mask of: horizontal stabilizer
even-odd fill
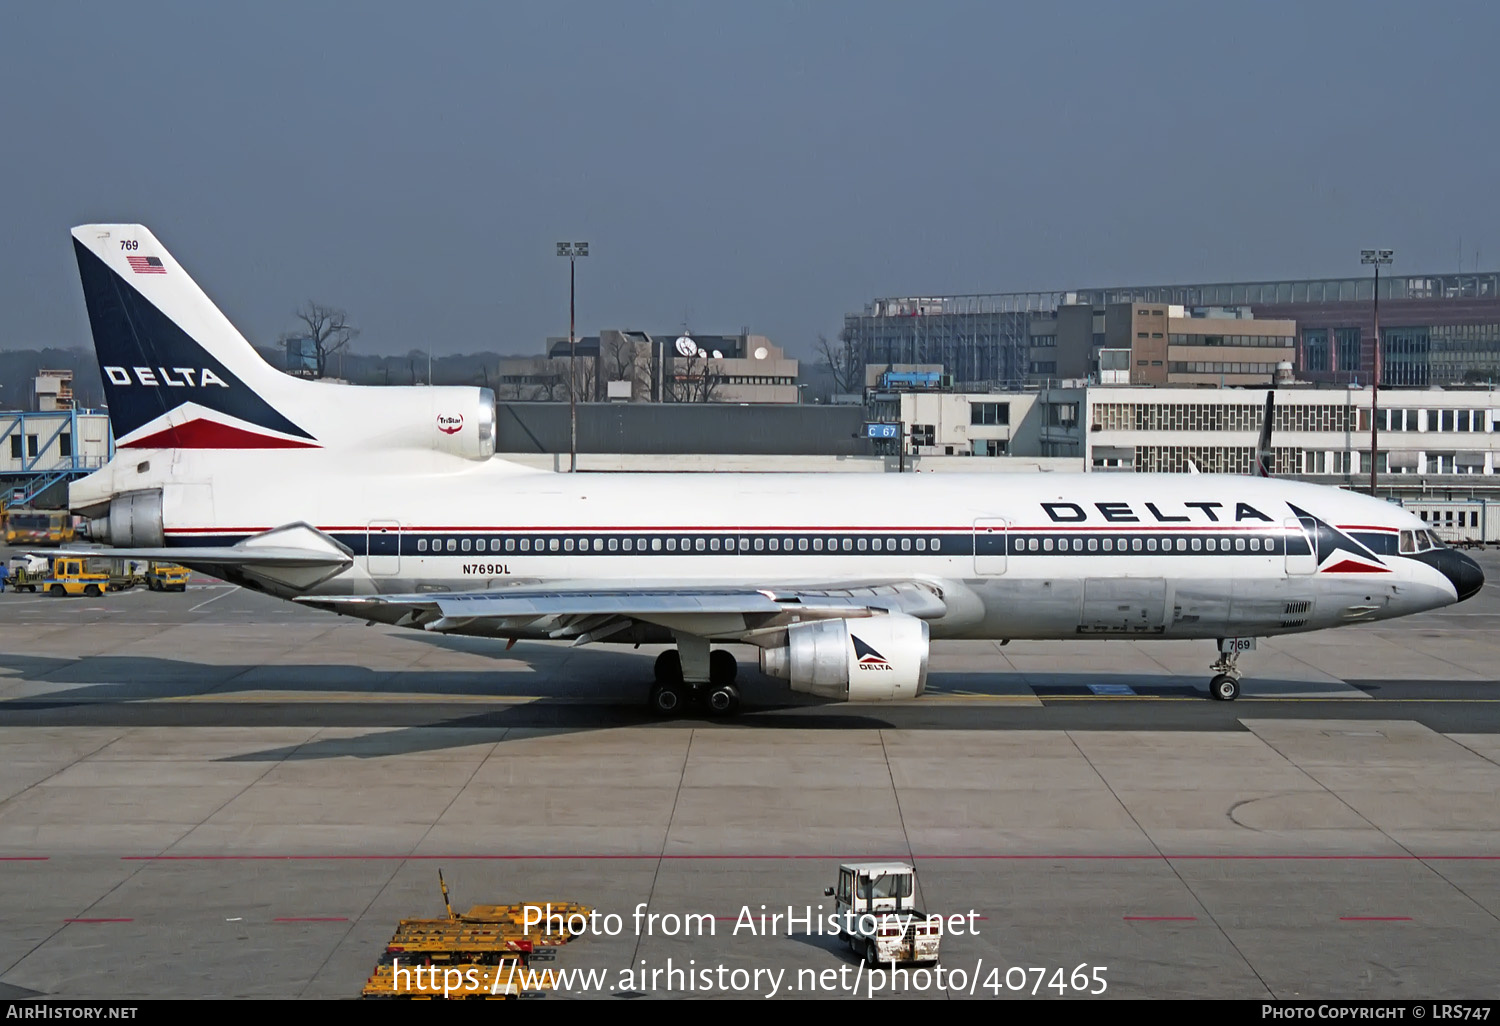
[[[146,548],[68,547],[38,553],[47,555],[168,562],[229,576],[246,576],[296,590],[305,590],[334,576],[353,565],[354,557],[350,549],[304,522],[279,527],[245,539],[233,546],[169,547]]]

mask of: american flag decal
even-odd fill
[[[127,259],[134,272],[140,274],[166,274],[166,269],[161,259],[153,256],[139,256],[129,255]]]

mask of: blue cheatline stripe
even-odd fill
[[[1220,533],[1115,530],[1095,532],[1012,531],[991,535],[884,532],[878,534],[681,532],[400,532],[399,537],[372,537],[365,532],[339,532],[332,536],[357,555],[421,557],[570,557],[855,556],[863,558],[1009,556],[1018,558],[1072,556],[1255,556],[1310,553],[1305,538],[1299,533],[1284,537],[1275,528],[1260,532],[1237,531]],[[243,539],[244,535],[169,537],[169,544],[176,546],[229,546]],[[1394,545],[1394,536],[1369,535],[1375,552],[1384,553]]]

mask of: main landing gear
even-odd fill
[[[1254,647],[1253,639],[1220,639],[1220,656],[1209,668],[1215,673],[1209,684],[1209,694],[1212,699],[1222,701],[1232,701],[1238,698],[1241,691],[1240,680],[1242,672],[1237,665],[1237,659],[1241,653]]]
[[[666,650],[658,656],[654,667],[655,681],[649,696],[649,705],[653,712],[663,716],[682,715],[694,704],[701,704],[712,717],[728,717],[738,713],[740,706],[740,693],[735,683],[737,676],[737,661],[729,652],[722,650],[709,651],[706,639],[678,637],[679,648]]]

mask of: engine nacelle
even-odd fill
[[[365,442],[379,447],[416,445],[474,460],[487,460],[496,453],[495,396],[488,388],[399,386],[380,389],[362,387],[361,392],[368,398],[373,392],[381,401],[374,423],[384,427],[370,432]]]
[[[159,547],[164,545],[164,530],[162,492],[159,488],[115,495],[110,501],[108,511],[103,518],[89,521],[89,533],[92,540],[105,542],[116,547]]]
[[[925,691],[929,648],[929,632],[927,622],[905,614],[891,614],[852,619],[831,619],[791,625],[785,647],[762,649],[760,663],[763,673],[788,681],[792,690],[844,701],[878,701],[915,698]]]

